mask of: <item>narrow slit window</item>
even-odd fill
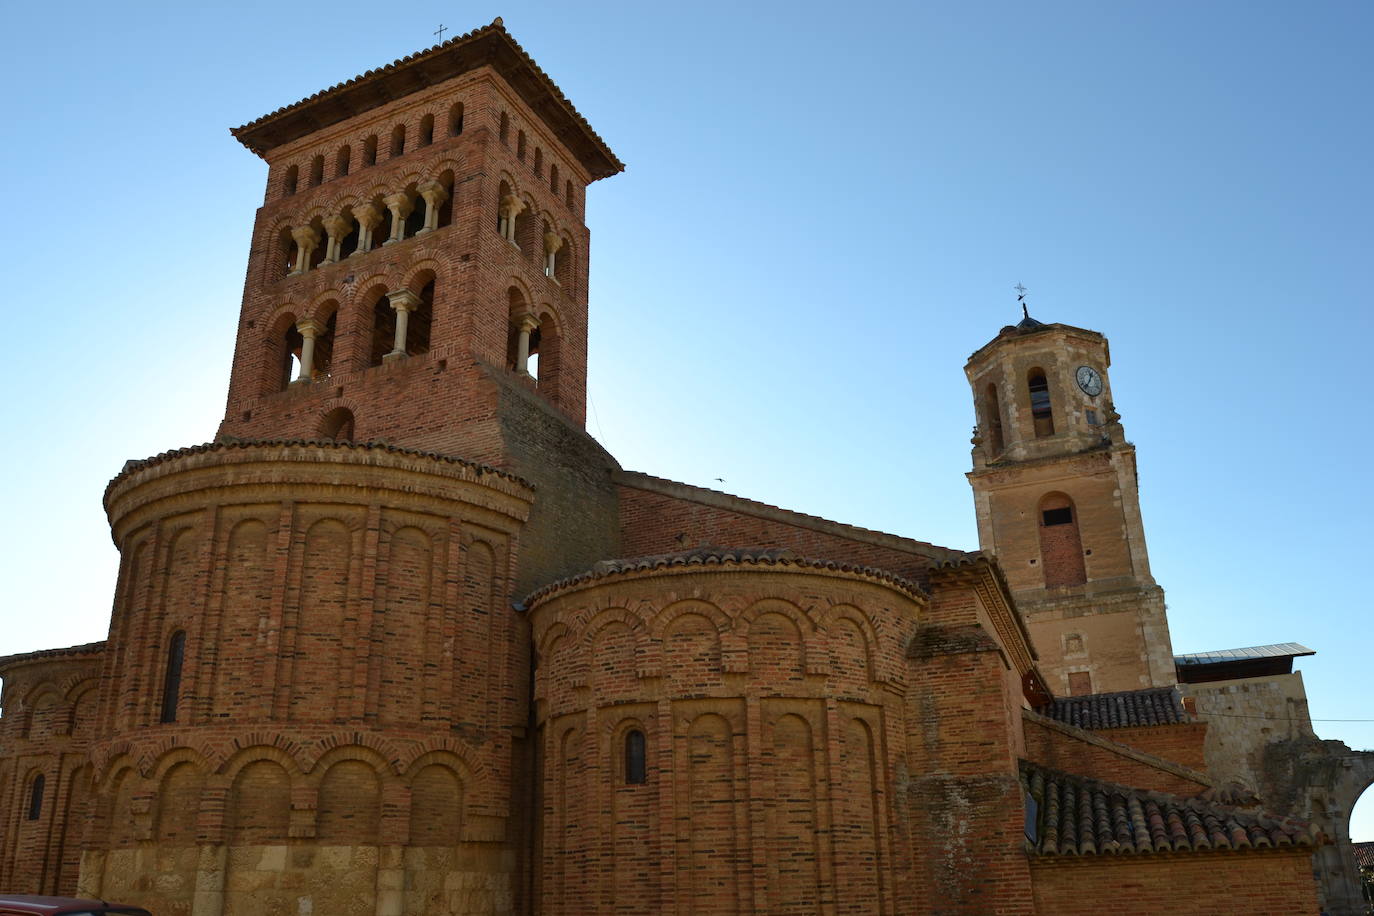
[[[177,631],[172,635],[168,648],[160,722],[165,723],[172,723],[176,721],[185,647],[185,631]]]
[[[627,732],[625,739],[625,784],[640,785],[647,783],[646,758],[646,742],[644,733],[638,729]]]
[[[45,777],[42,773],[34,777],[31,787],[27,817],[31,821],[36,821],[40,819],[42,812],[43,799],[45,791]]]

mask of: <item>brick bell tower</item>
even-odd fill
[[[1027,314],[1019,324],[1007,327],[972,355],[964,369],[973,393],[978,424],[973,441],[973,470],[967,475],[973,487],[981,548],[997,556],[1035,643],[1052,690],[1061,695],[1109,692],[1172,684],[1175,680],[1163,592],[1151,576],[1139,504],[1135,447],[1127,442],[1111,396],[1108,341],[1100,333],[1062,324],[1038,322]]]
[[[585,190],[590,183],[623,170],[622,164],[547,76],[510,37],[499,20],[488,26],[295,103],[232,131],[234,137],[269,163],[266,197],[255,222],[222,437],[367,440],[456,455],[506,468],[518,463],[501,422],[501,387],[520,385],[580,429],[585,419],[589,234],[584,222]]]

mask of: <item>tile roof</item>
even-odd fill
[[[520,605],[526,608],[557,591],[615,576],[646,572],[714,567],[790,567],[836,571],[881,581],[922,600],[927,595],[918,584],[877,568],[805,557],[785,549],[758,549],[754,550],[716,547],[703,547],[682,552],[662,555],[601,561],[584,573],[555,581],[534,591]]]
[[[534,485],[518,476],[490,466],[445,454],[391,445],[378,441],[354,442],[325,439],[300,439],[292,438],[270,439],[239,438],[226,436],[212,442],[167,451],[145,459],[129,459],[106,487],[105,496],[108,501],[110,492],[118,482],[133,472],[193,454],[251,448],[305,446],[322,448],[371,451],[430,459],[466,467],[478,477],[490,474],[532,490]]]
[[[1278,658],[1287,658],[1314,655],[1315,651],[1301,644],[1291,642],[1287,643],[1224,650],[1174,655],[1175,665],[1198,665],[1228,663],[1255,659]]]
[[[68,647],[40,650],[0,657],[0,668],[14,663],[30,661],[45,658],[52,658],[68,656],[94,654],[103,650],[105,646],[105,640]]]
[[[1359,868],[1363,869],[1368,868],[1374,868],[1374,842],[1352,843],[1356,861]]]
[[[486,65],[495,68],[536,113],[543,117],[590,172],[593,181],[625,170],[622,163],[558,87],[506,30],[499,16],[492,23],[364,73],[231,130],[231,135],[260,156],[276,147],[420,89]]]
[[[1189,799],[1074,776],[1021,761],[1021,780],[1024,791],[1036,801],[1035,819],[1027,818],[1027,842],[1031,851],[1042,856],[1122,855],[1168,852],[1201,852],[1319,845],[1325,841],[1319,830],[1300,820],[1251,809],[1243,810],[1196,798]]]
[[[1163,687],[1120,692],[1058,698],[1036,710],[1040,714],[1072,726],[1092,730],[1185,723],[1193,720],[1183,708],[1180,695],[1175,687]]]

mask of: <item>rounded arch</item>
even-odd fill
[[[293,779],[304,775],[309,767],[309,762],[303,750],[293,743],[287,748],[263,744],[249,744],[230,756],[217,768],[216,773],[232,783],[244,769],[253,763],[265,761],[277,764]]]
[[[790,618],[796,626],[800,635],[816,631],[818,626],[817,622],[812,616],[795,604],[785,599],[774,597],[767,597],[755,600],[739,614],[739,620],[749,627],[758,617],[767,614],[781,614]]]
[[[307,782],[317,784],[327,770],[344,761],[358,761],[366,764],[381,778],[399,774],[399,767],[377,749],[360,743],[340,743],[328,749],[315,760],[307,775]]]
[[[680,600],[669,604],[654,614],[649,623],[649,631],[655,640],[661,640],[671,628],[677,619],[686,615],[698,615],[706,618],[718,634],[723,634],[731,630],[732,620],[720,607],[706,600],[693,598]]]
[[[317,438],[342,442],[354,442],[356,437],[356,418],[352,409],[340,406],[332,408],[323,414],[318,425]]]

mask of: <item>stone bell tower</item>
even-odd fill
[[[981,549],[997,555],[1035,643],[1052,690],[1061,695],[1109,692],[1173,684],[1174,674],[1163,592],[1151,576],[1139,504],[1135,447],[1126,441],[1110,388],[1108,342],[1101,333],[1057,323],[1043,324],[1027,315],[1019,324],[1007,327],[972,355],[964,369],[972,390],[978,420],[969,479],[974,491]]]

